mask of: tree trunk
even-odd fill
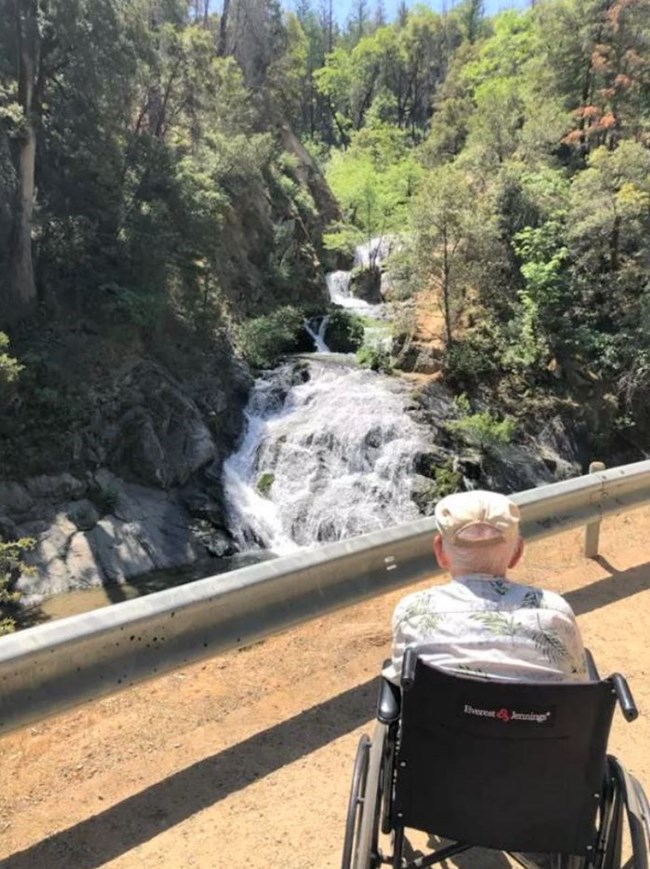
[[[15,320],[27,313],[36,301],[36,292],[32,256],[32,225],[34,205],[36,149],[36,127],[35,118],[39,102],[36,92],[40,62],[40,35],[38,25],[38,0],[15,0],[15,22],[18,53],[18,94],[24,120],[24,128],[15,145],[15,158],[18,181],[9,265],[11,301],[8,319]]]
[[[10,253],[10,285],[12,289],[12,302],[11,309],[8,313],[8,319],[12,321],[19,318],[33,306],[36,296],[32,256],[32,218],[33,214],[36,135],[32,125],[28,124],[26,134],[19,144],[18,169],[19,182]]]
[[[451,281],[447,233],[446,228],[443,232],[443,259],[442,282],[443,310],[445,325],[447,350],[451,347],[453,342],[452,327],[451,302]]]
[[[227,49],[227,34],[228,20],[230,0],[224,0],[223,4],[223,8],[220,20],[218,45],[217,50],[218,57],[225,57]]]

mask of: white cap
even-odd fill
[[[515,503],[502,494],[478,490],[453,494],[440,500],[435,508],[435,517],[439,532],[445,540],[457,546],[467,546],[488,545],[507,540],[515,540],[519,535],[520,510]]]

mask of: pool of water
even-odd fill
[[[40,604],[27,607],[20,616],[19,627],[27,627],[48,621],[79,614],[187,583],[228,572],[273,558],[273,554],[265,551],[255,551],[218,559],[207,559],[182,568],[155,571],[132,579],[122,584],[108,584],[104,586],[73,590],[44,599]]]

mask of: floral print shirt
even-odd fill
[[[508,581],[503,577],[476,574],[454,578],[450,583],[408,595],[399,602],[393,616],[393,662],[383,671],[386,677],[399,685],[403,654],[407,646],[417,646],[425,662],[444,669],[511,680],[560,681],[586,681],[587,675],[585,652],[575,617],[568,603],[559,594]]]

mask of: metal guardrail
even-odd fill
[[[246,568],[32,628],[0,638],[0,734],[217,653],[248,644],[266,636],[313,618],[437,574],[431,548],[434,520],[429,518]],[[518,493],[512,497],[521,507],[524,537],[534,539],[600,520],[603,516],[624,512],[650,500],[650,460]]]

